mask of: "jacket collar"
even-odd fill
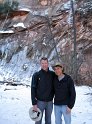
[[[40,70],[43,72],[48,73],[49,71],[49,67],[47,71],[46,71],[42,69]]]

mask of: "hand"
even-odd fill
[[[71,109],[67,106],[66,112],[68,113],[66,114],[71,113]]]
[[[33,105],[33,110],[36,111],[37,111],[37,107],[38,109],[37,105]]]

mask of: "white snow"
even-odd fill
[[[12,30],[5,30],[7,31],[2,30],[1,29],[0,34],[12,33],[14,33],[14,31]]]
[[[22,8],[18,9],[21,11],[25,11],[30,12],[30,9],[26,8]]]
[[[0,124],[34,124],[34,122],[30,119],[29,114],[29,109],[32,105],[31,104],[31,98],[30,87],[22,86],[11,86],[4,84],[5,85],[0,85]],[[73,109],[72,110],[72,124],[92,124],[92,96],[89,94],[92,93],[92,89],[88,89],[90,88],[85,86],[79,86],[81,87],[76,86],[76,92],[77,94],[76,103]],[[54,111],[53,109],[52,120],[52,124],[55,124]],[[44,124],[44,116],[43,118],[43,124]]]
[[[0,61],[0,81],[4,81],[13,82],[25,84],[30,84],[31,76],[37,69],[38,68],[37,64],[32,61],[32,58],[31,61],[26,57],[27,51],[27,46],[22,50],[16,54],[13,55],[10,62],[8,64],[6,61],[7,56],[12,53],[13,53],[12,51],[16,50],[17,44],[15,42],[17,41],[15,41],[1,47],[0,49],[2,52],[3,55],[5,52],[5,55],[3,59],[1,60]]]
[[[15,27],[21,27],[26,28],[22,22],[18,23],[12,26]]]
[[[71,8],[71,4],[70,1],[66,2],[64,5],[64,9],[70,9]]]
[[[46,46],[46,43],[45,42],[41,43],[45,46]]]

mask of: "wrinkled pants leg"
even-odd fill
[[[46,104],[44,103],[46,102],[41,101],[37,101],[37,105],[40,110],[41,110],[42,114],[42,116],[43,118],[43,113],[45,109]],[[37,124],[42,124],[42,118],[41,118],[41,120],[34,123]]]
[[[67,106],[65,105],[62,106],[62,111],[64,118],[65,124],[71,124],[71,113],[67,113]]]
[[[62,107],[60,106],[54,105],[54,109],[55,117],[55,124],[62,124]]]
[[[53,108],[53,102],[51,100],[50,102],[46,102],[45,115],[45,124],[51,124],[51,116]]]

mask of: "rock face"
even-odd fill
[[[43,56],[48,57],[50,64],[52,64],[59,59],[63,64],[64,62],[65,70],[65,71],[73,76],[74,70],[75,67],[72,66],[76,63],[74,63],[74,38],[73,34],[72,15],[70,7],[71,7],[69,1],[67,0],[66,1],[62,0],[33,0],[22,0],[24,1],[20,1],[20,4],[17,15],[15,12],[6,18],[1,18],[0,21],[0,27],[2,28],[3,32],[0,31],[0,67],[1,65],[0,71],[1,79],[4,80],[10,80],[22,82],[24,81],[25,83],[30,82],[30,78],[34,71],[35,72],[39,67],[39,59]],[[77,66],[76,64],[77,72],[77,83],[84,84],[92,85],[92,31],[92,15],[88,10],[92,11],[90,6],[88,7],[89,9],[85,9],[88,5],[92,5],[91,2],[87,1],[85,3],[79,1],[74,7],[75,7],[76,37],[76,46],[77,44],[76,50]],[[84,3],[85,7],[80,5],[83,5]],[[12,33],[8,32],[12,30]],[[4,31],[9,31],[7,32]],[[57,52],[56,50],[57,47]]]

